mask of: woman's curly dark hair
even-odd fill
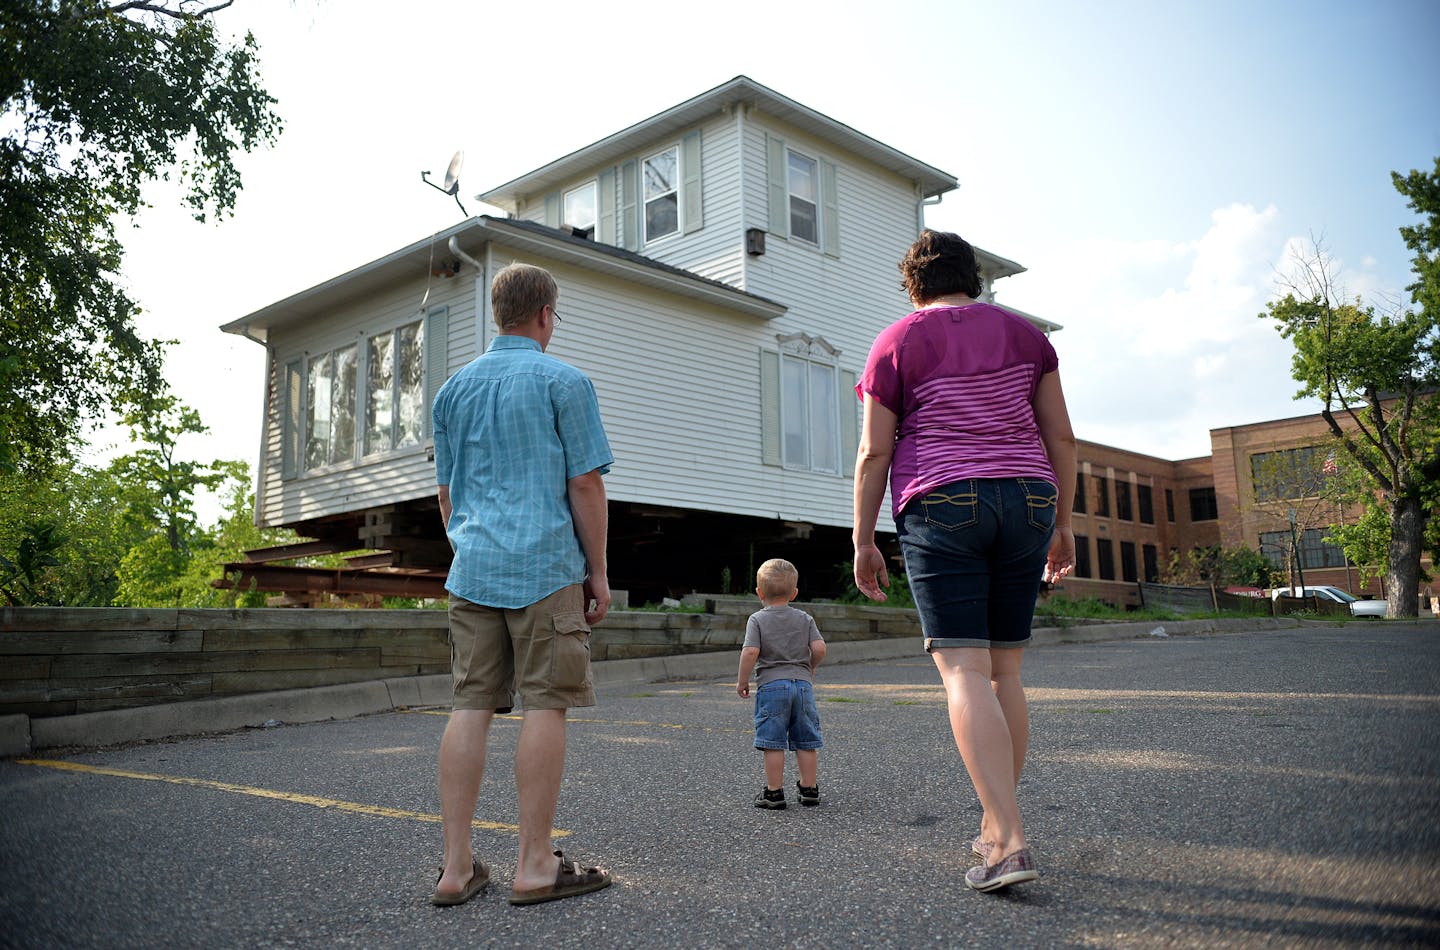
[[[982,287],[978,263],[974,248],[957,234],[926,229],[911,246],[898,266],[902,276],[901,287],[914,302],[924,303],[945,295],[959,293],[979,300]]]

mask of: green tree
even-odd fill
[[[106,3],[95,0],[7,0],[0,9],[0,247],[0,469],[23,465],[29,470],[68,456],[87,421],[100,417],[125,385],[160,392],[160,349],[139,336],[133,324],[138,307],[117,282],[122,256],[114,221],[141,208],[143,185],[175,174],[187,187],[185,200],[199,219],[231,213],[242,183],[232,156],[276,139],[281,126],[258,76],[258,48],[252,34],[230,46],[216,34],[212,15],[234,0],[208,5],[182,0]]]
[[[240,588],[220,589],[212,583],[222,577],[224,563],[239,561],[245,550],[296,542],[300,538],[287,529],[263,529],[255,526],[249,467],[245,462],[231,461],[214,465],[223,479],[217,488],[225,499],[224,513],[214,526],[191,533],[185,553],[178,553],[169,546],[163,534],[157,533],[130,548],[119,566],[119,584],[115,602],[124,606],[149,607],[233,608],[265,606],[265,592]]]
[[[1433,174],[1396,175],[1397,188],[1410,198],[1410,207],[1428,219],[1422,226],[1401,230],[1414,253],[1418,281],[1409,288],[1419,309],[1383,313],[1359,298],[1347,303],[1337,287],[1331,263],[1318,243],[1295,259],[1296,273],[1284,297],[1268,304],[1262,317],[1274,320],[1281,335],[1293,343],[1292,376],[1303,385],[1298,394],[1323,400],[1322,418],[1350,458],[1368,478],[1371,495],[1386,508],[1391,529],[1386,559],[1388,616],[1409,618],[1417,615],[1421,557],[1440,482],[1440,313],[1434,308],[1440,289],[1435,261],[1440,242],[1440,162]]]
[[[219,461],[204,463],[181,459],[178,454],[179,442],[184,436],[203,434],[209,431],[196,411],[169,394],[154,396],[142,390],[129,394],[130,405],[123,412],[122,421],[130,427],[132,441],[142,446],[137,451],[117,458],[108,466],[118,481],[129,489],[127,495],[128,515],[136,522],[158,526],[171,553],[184,560],[197,529],[197,520],[194,508],[197,490],[217,490],[231,474],[230,464]]]

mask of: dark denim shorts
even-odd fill
[[[823,747],[812,683],[797,679],[781,679],[766,683],[758,688],[755,698],[755,748],[774,750],[815,750]]]
[[[927,652],[941,647],[1019,647],[1028,644],[1035,605],[1055,523],[1058,491],[1048,480],[1033,478],[962,479],[910,500],[896,525],[909,582],[920,617]]]

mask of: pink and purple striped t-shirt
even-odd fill
[[[1035,421],[1032,403],[1041,375],[1057,370],[1058,357],[1046,336],[1023,318],[990,304],[979,303],[958,307],[936,307],[916,311],[885,329],[873,343],[856,395],[867,393],[899,416],[890,483],[893,512],[897,519],[910,499],[962,478],[1033,477],[1057,483]]]

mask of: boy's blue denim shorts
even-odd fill
[[[1034,609],[1055,524],[1058,492],[1052,482],[1036,478],[974,479],[954,481],[910,501],[896,524],[909,584],[920,616],[926,651],[954,647],[1022,647],[1030,641]]]
[[[782,679],[766,683],[758,688],[755,699],[755,748],[765,750],[815,750],[823,747],[812,683],[797,679]]]

